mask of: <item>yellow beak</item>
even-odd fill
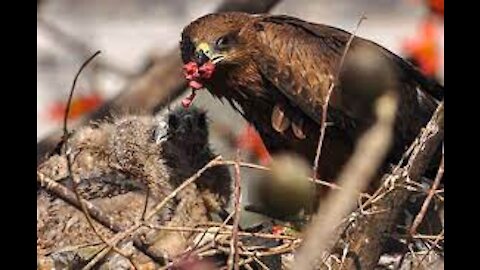
[[[201,42],[196,48],[196,53],[200,53],[203,52],[208,58],[212,59],[213,53],[208,44],[209,43]]]

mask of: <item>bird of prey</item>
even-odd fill
[[[341,59],[351,34],[335,27],[313,23],[285,15],[251,14],[235,12],[206,15],[192,22],[183,30],[180,45],[187,79],[193,89],[206,88],[213,96],[226,100],[256,128],[270,153],[293,151],[313,162],[319,138],[322,115],[322,106],[326,101],[327,94],[340,66]],[[387,161],[392,162],[400,157],[430,118],[443,94],[443,86],[429,80],[415,68],[398,56],[374,42],[354,36],[338,81],[334,88],[328,106],[327,127],[318,169],[317,176],[327,180],[334,179],[352,153],[356,141],[361,134],[375,119],[368,111],[373,97],[383,90],[394,90],[400,100],[394,128],[394,140]],[[361,61],[354,61],[358,57]]]

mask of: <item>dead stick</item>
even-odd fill
[[[364,216],[360,216],[355,220],[356,226],[348,230],[348,238],[343,240],[350,242],[350,250],[345,269],[358,269],[359,266],[363,269],[373,269],[376,265],[382,253],[384,244],[388,236],[395,227],[396,221],[410,195],[410,191],[404,188],[394,188],[391,190],[386,190],[387,194],[380,200],[376,201],[372,207],[389,210],[374,215]],[[406,165],[390,177],[396,185],[401,184],[409,180],[418,181],[424,172],[437,149],[443,139],[444,125],[444,106],[442,101],[427,125],[422,131],[417,138],[417,142]]]
[[[235,198],[234,205],[234,217],[232,234],[232,238],[230,244],[230,249],[231,251],[229,255],[228,262],[229,269],[239,270],[239,266],[238,261],[239,263],[238,238],[239,224],[240,218],[241,188],[241,184],[240,167],[238,163],[240,158],[239,150],[237,150],[235,162],[236,162],[234,168],[235,168],[234,197]]]
[[[50,179],[41,173],[37,172],[37,180],[44,189],[48,192],[58,197],[80,210],[81,208],[80,203],[77,199],[75,195],[71,190],[59,183]],[[90,215],[98,222],[107,228],[114,232],[119,232],[126,228],[115,222],[99,208],[90,202],[84,199],[80,199],[85,206]]]
[[[443,175],[444,169],[444,157],[442,156],[441,162],[436,176],[433,184],[424,202],[423,203],[420,211],[414,220],[414,221],[411,228],[410,229],[410,234],[411,236],[415,235],[418,227],[422,221],[426,213],[428,208],[437,188],[438,188],[441,179]]]
[[[346,165],[344,170],[339,174],[338,181],[344,188],[341,190],[334,190],[325,200],[320,206],[318,213],[306,230],[304,242],[297,255],[294,269],[313,269],[316,260],[320,258],[329,247],[332,240],[334,239],[336,226],[341,223],[342,219],[350,212],[357,202],[357,195],[359,191],[365,189],[369,182],[369,180],[375,173],[386,155],[393,136],[393,126],[397,104],[397,98],[387,92],[378,98],[374,106],[377,120],[361,137],[351,158]]]
[[[319,141],[317,145],[316,153],[313,166],[313,178],[315,179],[317,175],[318,166],[319,160],[321,153],[323,142],[325,134],[327,119],[327,113],[329,101],[334,88],[338,83],[339,77],[345,58],[357,31],[361,23],[366,17],[362,15],[350,37],[346,45],[338,66],[335,76],[332,81],[328,90],[327,95],[325,101],[322,105],[322,115],[320,131]]]
[[[107,241],[99,232],[95,226],[93,221],[85,205],[82,203],[81,196],[78,190],[78,185],[80,181],[78,175],[74,174],[72,169],[72,165],[74,161],[74,155],[70,150],[69,143],[68,117],[70,112],[71,104],[77,80],[84,69],[96,56],[100,54],[100,51],[97,51],[82,64],[80,68],[77,72],[74,78],[70,91],[64,116],[63,127],[63,137],[65,141],[65,147],[64,149],[67,162],[68,173],[72,179],[73,185],[73,189],[78,202],[80,203],[80,207],[89,225],[93,231],[98,237],[101,240],[112,249],[119,254],[124,257],[128,259],[133,268],[137,269],[130,257]]]
[[[225,235],[231,235],[233,231],[229,230],[221,230],[221,228],[217,228],[219,229],[214,231],[210,231],[207,229],[203,229],[191,227],[173,226],[164,226],[146,225],[147,227],[158,230],[173,231],[178,231],[195,232],[209,234],[220,235],[218,234]],[[240,236],[246,236],[263,238],[268,239],[275,239],[292,240],[296,240],[299,238],[295,237],[286,235],[279,235],[264,233],[259,233],[239,231],[238,234]]]

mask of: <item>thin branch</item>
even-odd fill
[[[101,240],[112,249],[123,257],[127,258],[131,265],[136,269],[137,269],[130,257],[107,241],[100,233],[95,226],[93,221],[89,214],[88,209],[82,202],[80,194],[78,190],[78,185],[80,182],[78,175],[74,174],[72,168],[74,157],[69,146],[68,116],[70,111],[71,103],[77,81],[81,73],[84,69],[95,57],[101,53],[100,51],[97,51],[82,64],[80,68],[77,72],[74,78],[70,91],[65,112],[63,126],[63,134],[65,142],[65,146],[64,150],[67,161],[67,166],[70,177],[72,178],[73,188],[76,198],[79,203],[83,213],[89,225],[93,231],[98,237]]]
[[[332,81],[328,90],[327,95],[325,101],[322,105],[322,115],[319,141],[317,145],[316,153],[313,166],[313,178],[316,178],[317,174],[319,159],[321,155],[321,152],[326,129],[328,104],[329,104],[330,98],[334,88],[338,83],[340,73],[347,54],[355,35],[363,20],[366,19],[365,15],[362,15],[350,37],[346,45],[338,66],[335,76]]]
[[[440,241],[444,239],[444,230],[442,229],[441,233],[438,235],[433,243],[433,244],[428,250],[424,256],[420,259],[418,264],[417,267],[420,266],[430,253],[434,246],[438,246],[437,245]],[[415,269],[414,267],[413,269]]]
[[[155,215],[164,208],[166,204],[172,199],[181,191],[198,179],[205,171],[212,167],[217,166],[217,161],[221,160],[221,156],[217,156],[217,157],[213,159],[202,168],[195,173],[195,174],[185,181],[167,196],[159,203],[149,213],[145,215],[145,220],[147,221],[151,219]],[[128,231],[135,231],[145,225],[142,223],[136,223],[125,230]],[[153,255],[158,261],[162,261],[163,256],[154,252],[149,252],[145,254],[151,256]],[[119,241],[120,241],[124,238],[128,236],[128,235],[122,233],[117,235],[113,237]],[[119,237],[120,234],[123,237]],[[110,247],[106,248],[110,250]],[[145,250],[141,250],[144,252],[145,253]]]
[[[172,192],[163,199],[160,203],[156,205],[154,209],[149,212],[145,217],[146,220],[149,220],[156,214],[171,200],[175,197],[176,197],[178,193],[194,182],[207,170],[215,166],[218,166],[217,162],[218,163],[222,158],[221,156],[217,156],[217,157],[213,159],[202,168],[199,170],[192,176],[186,180],[180,185]]]
[[[308,180],[314,183],[325,186],[332,189],[342,189],[342,187],[334,183],[329,182],[324,180],[321,180],[317,178],[313,178],[309,177]],[[238,162],[239,166],[242,167],[253,169],[267,171],[272,170],[268,167],[251,163],[245,162]],[[235,161],[227,160],[219,162],[221,163],[218,164],[221,165],[233,166],[237,163]],[[364,192],[358,194],[362,196],[362,197],[369,198],[372,196]]]
[[[410,234],[411,236],[415,235],[418,227],[421,223],[428,209],[428,208],[437,188],[439,187],[440,181],[443,176],[444,170],[444,158],[442,155],[442,157],[438,171],[433,184],[425,200],[422,205],[420,212],[419,212],[414,220],[411,228],[410,229]]]
[[[149,196],[150,192],[150,188],[147,187],[146,190],[145,201],[143,210],[141,215],[140,220],[143,221],[145,220],[145,216],[147,211]]]
[[[104,247],[102,251],[97,254],[93,259],[91,259],[89,263],[82,268],[82,270],[90,270],[111,251],[113,246],[115,246],[123,239],[127,237],[133,233],[140,226],[136,227],[134,226],[130,228],[117,235],[108,241],[112,244],[109,246]]]
[[[227,223],[232,219],[235,214],[235,211],[232,211],[229,215],[222,223],[219,227],[218,231],[216,233],[213,238],[215,242],[216,237],[220,234],[221,230],[226,227]]]
[[[241,181],[239,161],[240,157],[240,152],[241,151],[237,150],[235,161],[235,170],[234,193],[234,217],[232,234],[232,238],[230,244],[230,252],[228,262],[229,269],[239,270],[239,266],[238,261],[239,263],[238,238],[238,234],[240,217],[241,205]]]
[[[318,213],[314,218],[310,226],[306,229],[305,240],[296,257],[295,269],[312,269],[315,262],[329,247],[331,241],[335,236],[335,232],[337,225],[341,223],[342,219],[350,212],[357,202],[357,195],[359,191],[364,189],[368,184],[369,180],[375,173],[382,162],[389,148],[393,134],[393,126],[397,104],[397,99],[387,92],[376,101],[376,108],[377,121],[362,135],[352,156],[339,176],[338,181],[343,189],[333,191],[320,206]]]
[[[171,226],[153,225],[149,224],[145,224],[147,227],[158,230],[172,231],[176,231],[195,232],[209,234],[214,234],[214,236],[221,235],[231,235],[233,230],[223,230],[219,228],[215,231],[211,231],[207,229],[196,228],[194,227]],[[285,240],[296,240],[299,238],[295,237],[286,235],[278,235],[266,233],[260,233],[250,232],[238,231],[238,235],[241,236],[256,237],[268,239]]]
[[[270,268],[261,261],[257,256],[253,255],[252,257],[255,262],[262,268],[260,269],[266,270],[270,270]]]
[[[41,172],[37,172],[37,180],[46,191],[60,198],[81,211],[82,211],[81,203],[85,206],[87,211],[93,219],[113,232],[125,234],[125,232],[138,229],[141,225],[140,222],[128,228],[126,228],[112,219],[99,208],[85,199],[81,198],[79,202],[74,192],[73,192],[64,186],[49,178]],[[134,239],[134,245],[136,248],[154,261],[158,261],[162,259],[162,255],[152,252],[140,242]],[[128,236],[126,235],[117,241],[114,240],[114,238],[109,241],[114,245],[119,241]]]
[[[65,109],[64,117],[63,122],[63,135],[65,140],[69,133],[68,130],[68,118],[70,110],[72,100],[76,84],[77,81],[79,76],[85,67],[97,56],[102,52],[98,50],[83,63],[80,68],[77,72],[75,76],[70,90],[66,108]]]
[[[348,230],[342,237],[343,241],[348,241],[351,245],[350,256],[347,257],[346,269],[358,269],[359,266],[363,269],[372,269],[376,266],[384,248],[386,237],[381,237],[392,233],[397,226],[398,216],[402,213],[406,203],[411,194],[410,191],[404,188],[396,188],[408,180],[419,181],[426,169],[438,147],[443,139],[444,129],[444,105],[442,101],[426,126],[417,137],[416,142],[407,163],[401,168],[387,177],[385,182],[382,186],[383,191],[378,196],[383,198],[379,200],[374,199],[375,203],[370,206],[374,209],[390,209],[386,211],[374,215],[364,216],[357,216],[355,219],[355,227],[351,226]],[[340,248],[337,244],[336,248]]]

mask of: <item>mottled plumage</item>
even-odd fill
[[[325,25],[311,23],[292,17],[280,15],[252,15],[237,12],[207,15],[194,21],[183,30],[181,45],[182,58],[185,63],[195,61],[200,65],[208,61],[216,65],[212,77],[201,82],[214,96],[225,99],[257,129],[269,151],[273,153],[288,150],[301,154],[313,162],[318,141],[323,106],[330,86],[336,75],[341,58],[351,34],[340,29]],[[339,84],[333,91],[329,104],[327,121],[329,125],[326,134],[319,169],[320,178],[330,179],[336,175],[350,155],[357,138],[374,119],[367,109],[372,105],[371,97],[375,96],[375,91],[395,90],[401,99],[395,126],[395,140],[388,160],[392,161],[399,157],[429,119],[437,103],[436,98],[443,97],[443,87],[428,80],[414,67],[383,47],[360,37],[354,37],[339,79]],[[356,53],[367,56],[368,52],[384,66],[365,66],[353,60]],[[364,83],[373,82],[377,89],[365,90]]]

